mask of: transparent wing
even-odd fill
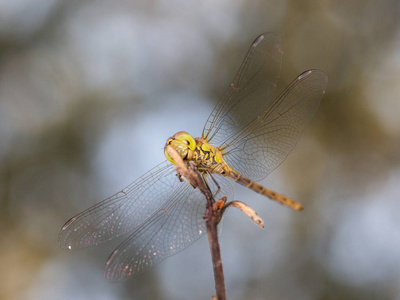
[[[165,208],[165,204],[180,185],[180,183],[176,176],[176,172],[173,168],[172,164],[166,161],[157,166],[148,172],[124,189],[105,200],[75,216],[68,221],[62,228],[59,234],[59,245],[64,248],[75,249],[96,245],[110,240],[132,231],[139,226],[155,212]]]
[[[266,105],[274,93],[280,74],[282,59],[281,37],[275,33],[264,33],[258,37],[251,46],[233,82],[228,90],[214,109],[208,119],[204,127],[202,135],[203,138],[215,145],[221,144],[226,138],[235,134],[255,118]]]
[[[260,115],[248,124],[229,136],[225,136],[225,139],[219,147],[225,154],[224,158],[226,162],[243,175],[256,181],[261,180],[283,162],[295,145],[301,132],[304,128],[307,122],[314,116],[326,87],[327,81],[327,77],[321,70],[308,70],[297,77],[281,95],[272,101],[266,100],[260,108]]]
[[[130,235],[109,257],[105,270],[105,275],[108,280],[112,281],[116,281],[139,275],[153,267],[168,257],[174,255],[187,247],[200,238],[206,231],[204,215],[206,207],[206,199],[197,189],[193,189],[188,183],[182,182],[173,192],[169,193],[169,197],[164,204],[164,208],[157,211]],[[217,195],[226,195],[229,199],[233,199],[233,191],[230,180],[217,176],[218,182],[221,189]],[[211,188],[214,194],[217,189],[211,180],[207,180],[211,184]]]

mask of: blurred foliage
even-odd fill
[[[112,131],[125,126],[133,126],[159,113],[163,104],[177,98],[180,91],[193,96],[186,99],[189,108],[193,99],[203,98],[216,103],[232,79],[254,37],[265,31],[280,31],[283,39],[284,63],[278,89],[282,90],[296,75],[309,68],[322,68],[329,76],[328,88],[317,115],[286,163],[280,168],[285,185],[281,192],[287,194],[291,191],[307,207],[303,215],[276,215],[285,208],[271,204],[264,212],[273,225],[262,233],[265,240],[253,247],[246,233],[221,246],[226,261],[228,299],[400,299],[400,266],[396,254],[400,249],[398,231],[400,224],[392,214],[397,211],[399,191],[389,183],[398,180],[400,156],[398,106],[400,71],[400,4],[398,0],[365,1],[229,1],[193,3],[182,1],[40,1],[0,1],[0,234],[1,238],[0,259],[0,299],[13,299],[96,298],[100,295],[105,299],[200,299],[212,294],[212,285],[199,281],[192,269],[190,278],[177,272],[165,278],[153,271],[132,281],[111,286],[101,276],[101,262],[105,261],[107,252],[83,251],[73,254],[59,249],[56,242],[59,229],[69,217],[102,199],[104,190],[97,162],[105,160],[101,154],[105,144],[119,141],[116,147],[128,151],[133,136],[110,137]],[[154,119],[154,125],[135,146],[146,146],[160,128],[174,126],[182,119],[168,114],[168,125]],[[119,153],[103,162],[110,170]],[[137,160],[138,152],[124,154],[127,160]],[[190,282],[204,292],[201,296],[194,293]],[[190,123],[196,116],[189,114],[183,122]],[[232,263],[235,250],[242,260]],[[106,190],[115,191],[122,187],[111,185]],[[341,253],[346,253],[351,263],[346,262]],[[199,263],[194,267],[200,270],[204,266]],[[139,174],[147,171],[138,166]],[[207,258],[209,253],[198,253]]]

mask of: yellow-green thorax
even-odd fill
[[[212,173],[217,173],[223,175],[228,171],[229,167],[225,161],[224,161],[222,152],[216,147],[210,144],[205,140],[201,138],[194,138],[186,132],[181,131],[177,133],[173,136],[167,140],[166,145],[164,151],[166,158],[171,162],[175,164],[177,163],[167,154],[166,147],[169,145],[173,147],[178,153],[184,161],[194,161],[198,167],[199,171],[208,171]]]

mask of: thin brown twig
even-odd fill
[[[208,239],[212,258],[216,293],[217,294],[216,299],[219,300],[226,300],[226,294],[223,269],[218,236],[217,226],[221,218],[222,210],[216,209],[218,210],[213,209],[214,199],[212,194],[206,185],[194,162],[189,162],[189,168],[184,162],[178,153],[170,145],[167,149],[169,155],[176,163],[175,169],[178,173],[181,176],[192,185],[203,193],[207,201],[206,211],[205,215]],[[215,299],[214,295],[212,299]]]

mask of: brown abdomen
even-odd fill
[[[238,173],[232,170],[233,171],[228,172],[225,176],[246,187],[256,192],[269,198],[282,204],[290,207],[295,210],[302,210],[303,208],[301,204],[281,194],[275,192],[266,188],[259,184],[254,182]]]

